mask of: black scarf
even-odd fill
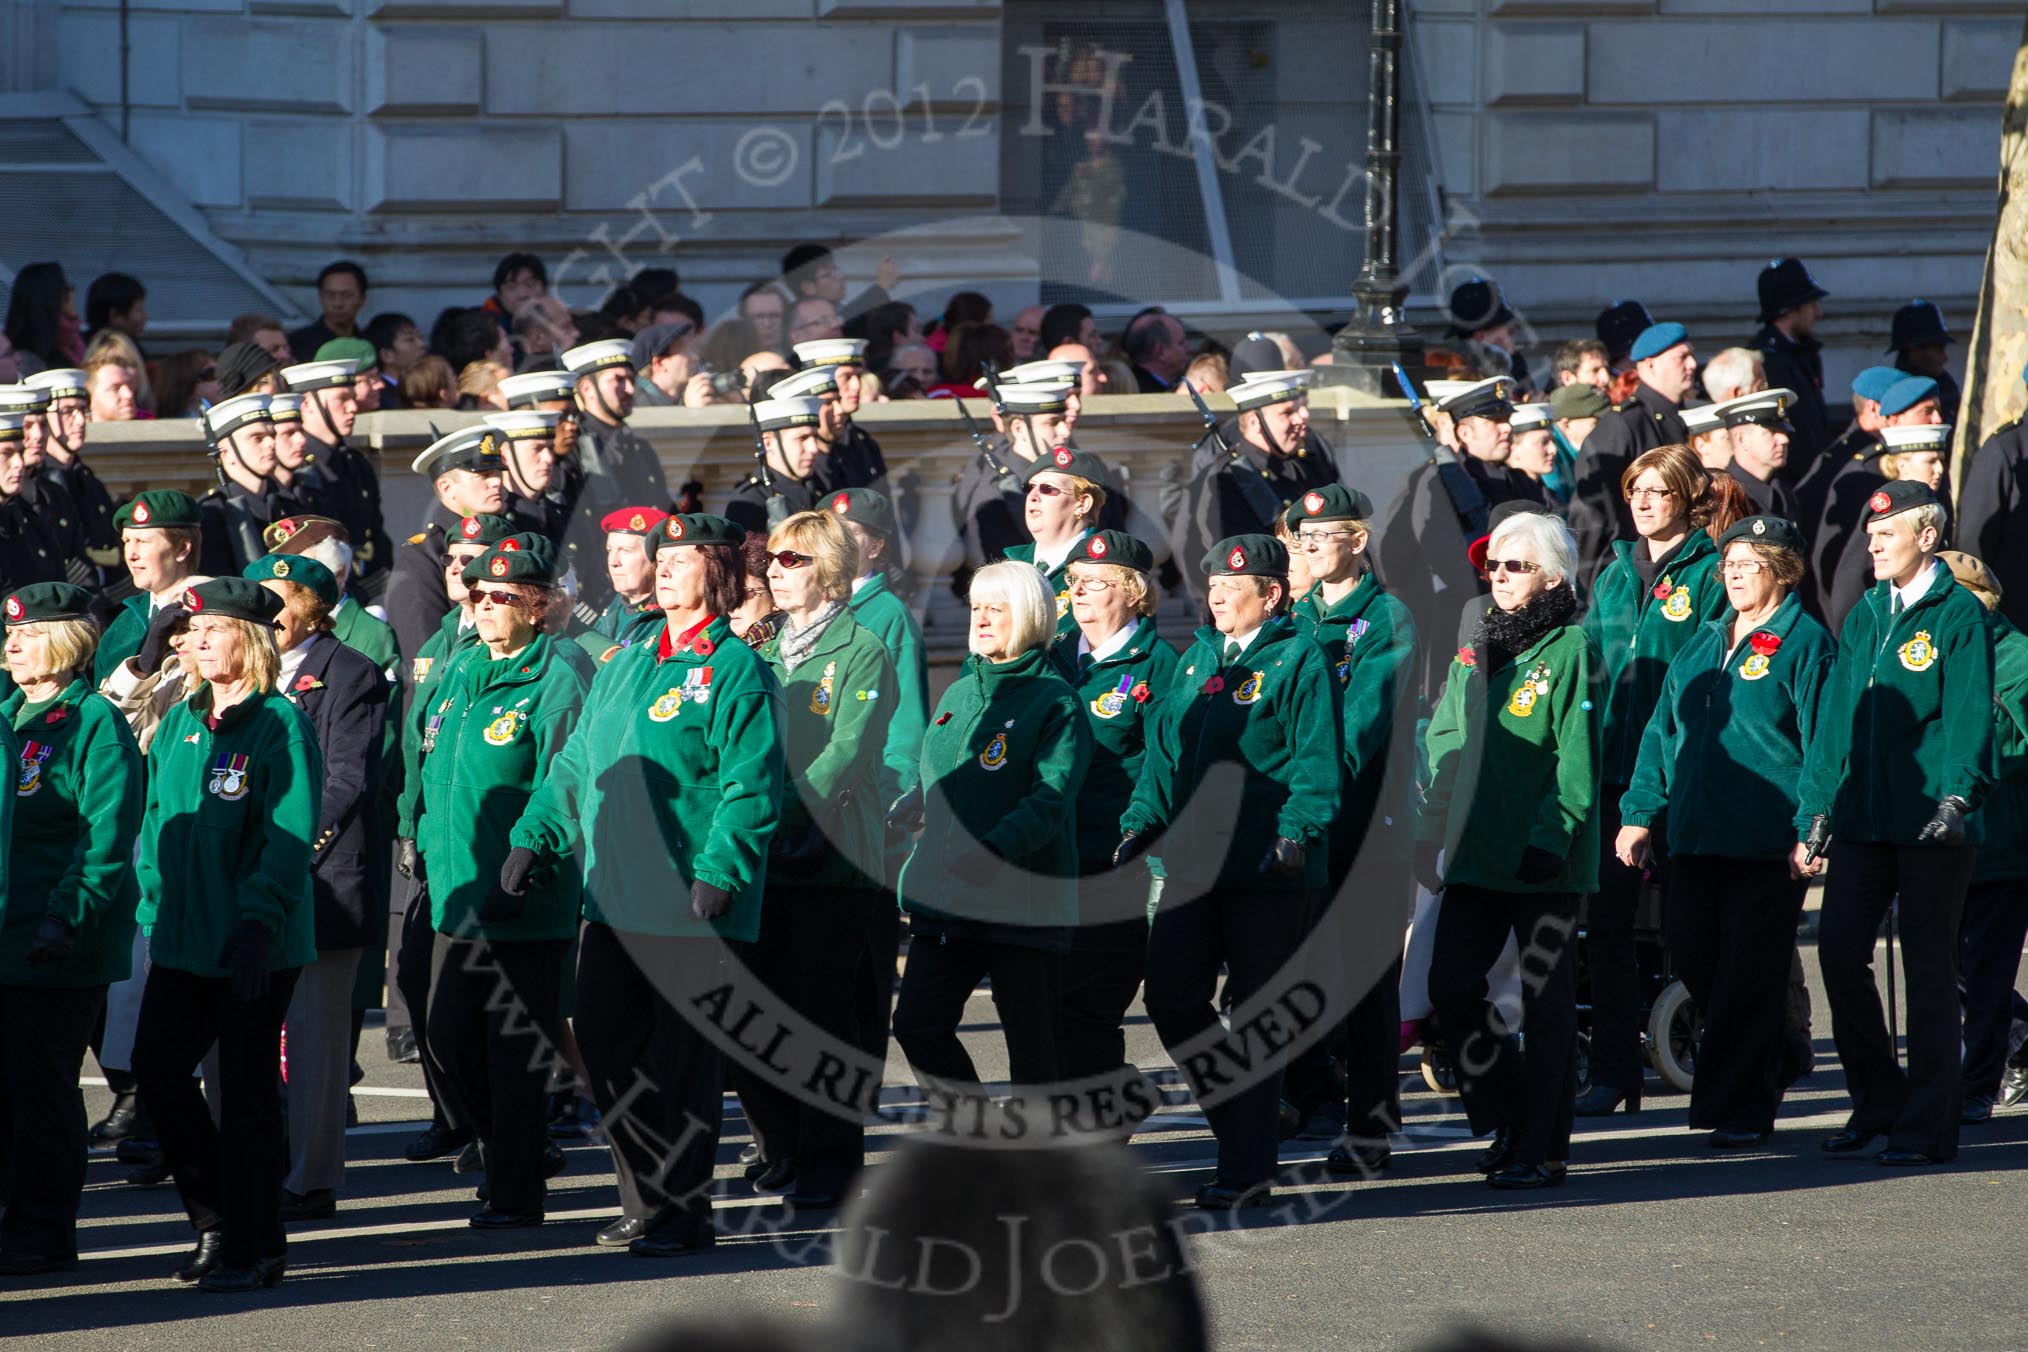
[[[1503,665],[1517,653],[1527,649],[1551,630],[1569,623],[1576,615],[1577,601],[1573,587],[1567,582],[1511,612],[1501,610],[1497,605],[1490,607],[1480,621],[1474,640],[1479,669],[1489,673]]]

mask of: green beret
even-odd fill
[[[1285,579],[1288,569],[1288,554],[1281,542],[1266,534],[1243,534],[1220,539],[1203,557],[1199,565],[1208,576],[1223,575],[1243,575]]]
[[[1038,474],[1050,472],[1074,476],[1103,487],[1108,481],[1104,465],[1094,454],[1066,445],[1037,456],[1023,472],[1022,479],[1024,486],[1032,482]]]
[[[349,359],[355,361],[355,374],[364,374],[379,369],[379,353],[373,344],[366,339],[356,338],[334,338],[321,345],[314,354],[314,360],[320,361]]]
[[[517,523],[507,517],[491,514],[480,514],[464,517],[457,528],[447,539],[446,544],[475,544],[489,547],[517,532]]]
[[[1143,573],[1151,572],[1154,566],[1153,552],[1148,545],[1125,532],[1107,529],[1092,533],[1075,549],[1067,561],[1115,564]]]
[[[523,547],[523,541],[532,538],[548,542],[542,537],[515,536],[502,541],[481,557],[467,564],[461,575],[467,587],[493,581],[547,586],[554,582],[555,558],[550,548]]]
[[[63,620],[87,620],[91,618],[91,594],[84,589],[65,582],[44,582],[27,585],[8,595],[4,603],[5,622],[10,625]]]
[[[1307,492],[1285,510],[1283,522],[1293,532],[1302,522],[1371,521],[1373,514],[1373,504],[1364,494],[1340,484],[1332,483]]]
[[[1732,543],[1740,540],[1777,547],[1801,557],[1804,553],[1803,537],[1798,527],[1786,519],[1772,515],[1757,515],[1740,520],[1724,531],[1716,542],[1721,553]]]
[[[1867,502],[1866,523],[1884,519],[1915,508],[1938,503],[1938,499],[1927,485],[1915,480],[1890,480],[1870,496]]]
[[[280,614],[283,604],[280,597],[257,582],[237,577],[220,577],[186,588],[181,601],[192,616],[204,615],[238,619],[258,625],[268,625]]]
[[[1557,389],[1549,398],[1554,418],[1558,420],[1570,420],[1601,417],[1612,408],[1605,396],[1589,383],[1575,382]]]
[[[724,545],[740,549],[746,537],[746,532],[741,526],[720,516],[707,513],[689,513],[669,516],[654,540],[656,550],[682,545]]]
[[[844,520],[853,522],[878,535],[892,538],[898,532],[892,504],[885,495],[875,490],[866,488],[854,488],[840,491],[832,495],[828,505],[830,511]]]
[[[298,583],[310,589],[327,608],[336,607],[341,595],[337,581],[326,565],[314,558],[301,555],[282,555],[270,553],[249,562],[243,570],[241,577],[255,582],[274,580]]]
[[[116,529],[121,530],[131,527],[165,527],[198,528],[201,523],[201,515],[195,500],[181,491],[170,489],[144,491],[116,510],[113,518]]]

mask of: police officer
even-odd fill
[[[1888,352],[1894,355],[1894,368],[1907,374],[1930,377],[1938,382],[1940,412],[1945,421],[1956,423],[1961,397],[1960,385],[1948,368],[1948,348],[1954,340],[1936,303],[1916,298],[1897,309],[1892,318]]]
[[[818,396],[771,397],[751,406],[766,452],[765,464],[740,481],[726,504],[724,515],[747,531],[765,532],[771,524],[797,512],[811,510],[818,500],[818,491],[812,477],[823,447],[824,403]]]
[[[327,343],[314,361],[284,368],[280,374],[290,392],[302,395],[302,422],[312,466],[308,474],[333,515],[344,524],[354,547],[356,576],[346,586],[370,603],[380,601],[389,584],[395,553],[383,520],[381,489],[376,469],[364,453],[348,445],[359,409],[355,392],[361,370],[378,362],[377,355],[364,340],[350,339]],[[349,351],[349,356],[331,357],[326,352]]]
[[[1731,455],[1727,470],[1744,491],[1755,515],[1771,516],[1792,521],[1795,510],[1786,481],[1793,476],[1785,473],[1795,451],[1796,426],[1792,420],[1797,403],[1795,392],[1781,387],[1740,396],[1715,406],[1727,430]]]
[[[2018,419],[1998,429],[1970,457],[1957,498],[1957,536],[1963,547],[1991,568],[2001,585],[2001,610],[2018,629],[2028,625],[2028,511],[2028,426]],[[2028,382],[2028,367],[2021,375]]]
[[[280,1208],[284,1150],[276,1061],[280,1032],[299,970],[316,958],[310,872],[323,775],[314,732],[305,716],[273,688],[280,664],[270,629],[283,603],[258,583],[230,576],[188,589],[192,654],[203,686],[167,713],[152,747],[138,863],[139,924],[150,936],[151,958],[134,1053],[134,1071],[199,1242],[175,1278],[215,1291],[242,1292],[280,1283],[286,1251]],[[216,1044],[221,1115],[215,1125],[190,1070]]]
[[[541,549],[508,549],[504,540],[465,565],[460,579],[473,596],[474,644],[455,676],[432,689],[417,805],[417,849],[429,881],[428,1055],[436,1090],[450,1100],[452,1117],[471,1125],[483,1147],[487,1206],[468,1222],[477,1230],[539,1226],[545,1208],[547,1078],[559,1057],[563,969],[580,910],[581,875],[574,866],[549,869],[517,897],[499,891],[499,871],[510,850],[507,834],[577,726],[587,684],[536,620],[554,578],[554,557]]]
[[[1983,609],[1936,558],[1944,510],[1927,485],[1904,480],[1886,483],[1868,500],[1865,526],[1877,581],[1846,622],[1830,696],[1804,759],[1793,861],[1799,875],[1822,873],[1827,845],[1832,866],[1822,909],[1819,950],[1835,1041],[1854,1107],[1845,1128],[1822,1143],[1827,1152],[1849,1155],[1888,1137],[1876,1159],[1887,1166],[1945,1162],[1956,1155],[1959,1117],[1958,931],[1980,829],[1973,815],[1990,785],[1993,741],[1993,648]],[[1888,1039],[1873,968],[1879,927],[1897,896],[1906,982],[1908,1069],[1904,1072]]]
[[[42,419],[46,454],[45,475],[55,481],[76,509],[84,540],[85,558],[104,580],[117,567],[119,555],[117,532],[112,522],[114,503],[108,490],[84,459],[85,428],[89,420],[89,382],[85,372],[71,367],[46,371],[24,378],[23,385],[43,392],[49,400]]]
[[[77,1262],[75,1220],[86,1177],[87,1121],[77,1083],[80,1065],[110,983],[128,976],[137,895],[129,862],[141,819],[143,777],[139,752],[121,716],[90,684],[96,630],[85,590],[53,581],[10,591],[4,603],[6,664],[14,688],[0,703],[10,784],[0,791],[11,813],[0,950],[0,1149],[8,1205],[0,1217],[0,1276],[17,1277],[69,1269]]]
[[[1510,378],[1521,392],[1533,389],[1524,355],[1514,350],[1515,313],[1506,304],[1499,285],[1482,277],[1472,277],[1452,290],[1448,308],[1450,318],[1449,335],[1461,344],[1467,367]]]
[[[1613,541],[1630,535],[1632,522],[1620,492],[1621,475],[1637,455],[1659,446],[1685,443],[1688,437],[1679,410],[1694,389],[1696,358],[1685,327],[1677,322],[1652,324],[1635,338],[1629,351],[1639,382],[1632,396],[1600,421],[1587,440],[1575,465],[1576,486],[1570,512],[1571,528],[1579,545],[1581,582],[1588,582],[1606,562]]]
[[[1790,415],[1794,425],[1791,465],[1784,477],[1794,483],[1807,471],[1829,440],[1823,391],[1822,346],[1811,332],[1822,313],[1821,300],[1829,294],[1816,284],[1802,260],[1786,258],[1774,260],[1757,275],[1760,329],[1749,344],[1762,354],[1768,387],[1795,392]]]
[[[723,939],[751,943],[758,937],[762,891],[784,786],[783,700],[761,657],[734,637],[726,617],[742,600],[741,527],[719,516],[685,513],[665,521],[657,552],[657,598],[666,620],[659,639],[627,647],[604,667],[579,726],[513,828],[499,886],[510,896],[525,892],[538,865],[562,866],[581,849],[586,874],[576,1026],[614,1157],[624,1214],[598,1238],[646,1257],[670,1257],[709,1249],[713,1243],[709,1186],[721,1123],[722,1067],[717,1046],[693,1025],[697,1000],[722,983]]]
[[[400,546],[387,592],[388,615],[403,653],[418,653],[452,606],[444,575],[444,558],[451,535],[467,517],[502,514],[504,503],[501,449],[502,433],[483,424],[457,430],[433,442],[414,459],[412,470],[432,484],[434,500],[421,528]]]
[[[226,399],[208,409],[204,417],[218,482],[199,502],[203,540],[199,570],[211,576],[237,576],[245,565],[266,552],[261,536],[269,523],[288,513],[279,499],[275,479],[274,427],[269,411],[269,395],[253,394]]]
[[[836,426],[813,474],[821,494],[868,486],[887,490],[887,466],[877,441],[852,419],[862,402],[861,380],[865,371],[865,339],[843,338],[800,343],[793,346],[794,357],[806,369],[831,368],[837,403]],[[776,387],[774,397],[785,397],[789,392]]]
[[[1159,711],[1114,862],[1120,866],[1146,848],[1160,853],[1169,881],[1152,922],[1144,1004],[1171,1056],[1219,1025],[1212,1000],[1223,963],[1235,1029],[1256,1013],[1249,1004],[1296,951],[1311,919],[1313,900],[1328,878],[1328,839],[1340,807],[1342,724],[1327,655],[1287,617],[1287,550],[1270,535],[1240,535],[1221,540],[1202,560],[1212,624],[1199,630]],[[1195,1196],[1200,1208],[1261,1206],[1270,1197],[1276,1164],[1282,1069],[1277,1065],[1254,1084],[1205,1109],[1219,1144],[1216,1174]],[[1216,803],[1199,790],[1216,766],[1229,795]],[[1199,1079],[1193,1086],[1202,1099],[1214,1086]]]

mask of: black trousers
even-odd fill
[[[958,1035],[967,1001],[983,979],[991,978],[991,993],[1007,1047],[1011,1081],[1018,1085],[1045,1085],[1060,1077],[1055,1025],[1061,955],[1056,951],[1001,941],[914,930],[894,1014],[893,1035],[916,1074],[962,1087],[979,1084],[976,1070]]]
[[[2028,940],[2028,879],[2017,878],[1975,882],[1968,889],[1961,926],[1964,1060],[1960,1078],[1964,1096],[1997,1097],[2008,1054],[2008,1041],[2016,1003],[2015,986],[2024,940]]]
[[[769,884],[764,898],[760,937],[748,950],[748,970],[778,998],[820,1030],[855,1048],[865,1046],[859,1023],[863,982],[861,962],[873,911],[893,902],[872,890]],[[864,1118],[841,1116],[838,1111],[808,1102],[783,1087],[778,1079],[755,1073],[747,1060],[732,1058],[728,1071],[767,1161],[789,1161],[801,1186],[843,1191],[864,1164]]]
[[[1226,991],[1236,1009],[1257,994],[1296,953],[1307,930],[1312,899],[1306,892],[1259,892],[1216,888],[1190,901],[1159,908],[1150,929],[1144,1003],[1159,1036],[1171,1053],[1219,1023],[1213,999],[1221,966],[1227,971]],[[1218,1143],[1217,1184],[1241,1189],[1270,1181],[1278,1168],[1278,1109],[1286,1068],[1278,1064],[1255,1083],[1204,1109]]]
[[[1080,913],[1097,921],[1081,924],[1074,933],[1070,950],[1061,957],[1057,1029],[1060,1075],[1066,1079],[1078,1079],[1126,1067],[1124,1019],[1142,983],[1150,931],[1145,909],[1151,878],[1139,865],[1080,879]]]
[[[1643,881],[1640,871],[1620,864],[1613,847],[1621,825],[1619,802],[1621,785],[1599,795],[1601,850],[1598,890],[1584,900],[1585,951],[1591,1012],[1590,1063],[1592,1085],[1630,1092],[1641,1087],[1645,1070],[1640,1013],[1640,978],[1634,930]]]
[[[650,1230],[700,1244],[712,1241],[710,1182],[722,1125],[723,1062],[718,1048],[685,1017],[692,1000],[728,979],[725,945],[716,938],[683,938],[624,933],[600,923],[586,923],[581,930],[575,1029],[612,1150],[624,1215],[648,1221]]]
[[[470,1124],[450,1111],[435,1081],[437,1072],[428,1048],[428,1002],[432,982],[435,933],[431,920],[428,889],[424,882],[408,881],[409,899],[395,932],[398,936],[390,969],[388,1027],[396,1027],[395,992],[399,992],[405,1022],[412,1031],[420,1057],[425,1089],[431,1098],[433,1126],[467,1128]]]
[[[1790,878],[1788,861],[1679,854],[1672,859],[1664,914],[1668,945],[1675,971],[1689,991],[1704,1022],[1688,1111],[1691,1128],[1751,1132],[1771,1132],[1786,1083],[1784,1065],[1788,1052],[1788,1009],[1796,927],[1808,884]]]
[[[105,1002],[105,985],[67,988],[0,985],[0,1192],[6,1208],[0,1214],[0,1254],[34,1254],[65,1261],[76,1257],[76,1219],[87,1173],[88,1121],[78,1081],[84,1054]]]
[[[1514,1163],[1534,1165],[1569,1159],[1576,1082],[1575,933],[1577,898],[1571,894],[1512,893],[1454,884],[1446,890],[1440,910],[1429,976],[1429,995],[1455,1063],[1460,1092],[1474,1135],[1505,1129],[1511,1134]],[[1504,1028],[1488,998],[1487,976],[1511,932],[1520,946],[1525,1047]]]
[[[1849,1124],[1853,1130],[1887,1134],[1891,1148],[1916,1150],[1942,1161],[1956,1156],[1960,1105],[1960,1020],[1957,984],[1959,925],[1975,855],[1974,847],[1907,846],[1833,840],[1817,948],[1832,1018],[1834,1041],[1854,1104]],[[1882,922],[1898,893],[1898,943],[1904,972],[1908,1069],[1902,1071],[1889,1036],[1874,968],[1875,948]]]
[[[196,975],[156,963],[150,970],[141,1006],[132,1067],[156,1125],[158,1138],[192,1224],[198,1231],[223,1230],[223,1261],[238,1267],[283,1254],[287,1250],[279,1207],[286,1152],[279,1083],[280,1032],[300,969],[271,972],[266,993],[250,1003],[233,998],[228,980]],[[220,1120],[215,1126],[192,1070],[216,1043],[218,1052]]]
[[[873,910],[863,937],[861,964],[855,992],[855,1021],[859,1031],[859,1047],[878,1063],[885,1065],[889,1044],[901,930],[901,914],[892,890],[880,894],[880,900]]]
[[[454,1118],[471,1126],[483,1145],[491,1209],[512,1214],[539,1213],[544,1209],[549,1074],[561,1062],[557,1041],[560,1029],[559,997],[566,940],[494,941],[435,935],[426,1017],[430,1035],[423,1054],[435,1065],[434,1087],[453,1108]]]

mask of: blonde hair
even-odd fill
[[[1120,588],[1127,594],[1132,612],[1143,617],[1154,614],[1155,602],[1147,577],[1136,569],[1124,564],[1095,562],[1087,559],[1079,559],[1072,562],[1071,567],[1076,570],[1088,571],[1113,586]]]
[[[88,348],[84,365],[89,381],[95,378],[98,370],[104,366],[117,365],[127,369],[132,379],[137,408],[153,409],[153,392],[139,348],[132,338],[119,330],[107,328],[95,334]]]
[[[75,676],[82,670],[88,669],[99,642],[99,631],[92,621],[80,619],[58,619],[29,622],[12,627],[45,637],[52,674]]]
[[[786,518],[769,533],[767,544],[770,551],[791,550],[810,557],[820,591],[827,600],[842,601],[851,595],[853,582],[859,576],[859,551],[856,543],[835,515],[829,512],[801,511]]]
[[[279,680],[281,661],[272,628],[233,616],[213,617],[239,635],[243,656],[243,674],[261,694],[273,693]],[[194,685],[191,698],[209,689],[210,682],[199,680]]]
[[[1086,526],[1096,527],[1098,517],[1107,500],[1107,491],[1103,485],[1064,471],[1051,469],[1042,472],[1052,473],[1068,482],[1066,491],[1075,499],[1082,500],[1086,505],[1085,511],[1077,513],[1077,520]]]
[[[1905,458],[1920,455],[1937,456],[1941,461],[1943,454],[1942,450],[1920,450],[1883,453],[1878,460],[1879,471],[1888,480],[1898,480],[1904,477],[1903,472]]]
[[[1047,643],[1056,631],[1055,600],[1042,573],[1031,564],[1012,560],[1004,560],[981,567],[972,577],[968,594],[969,603],[998,602],[1008,605],[1013,621],[1008,657],[1016,657]]]

